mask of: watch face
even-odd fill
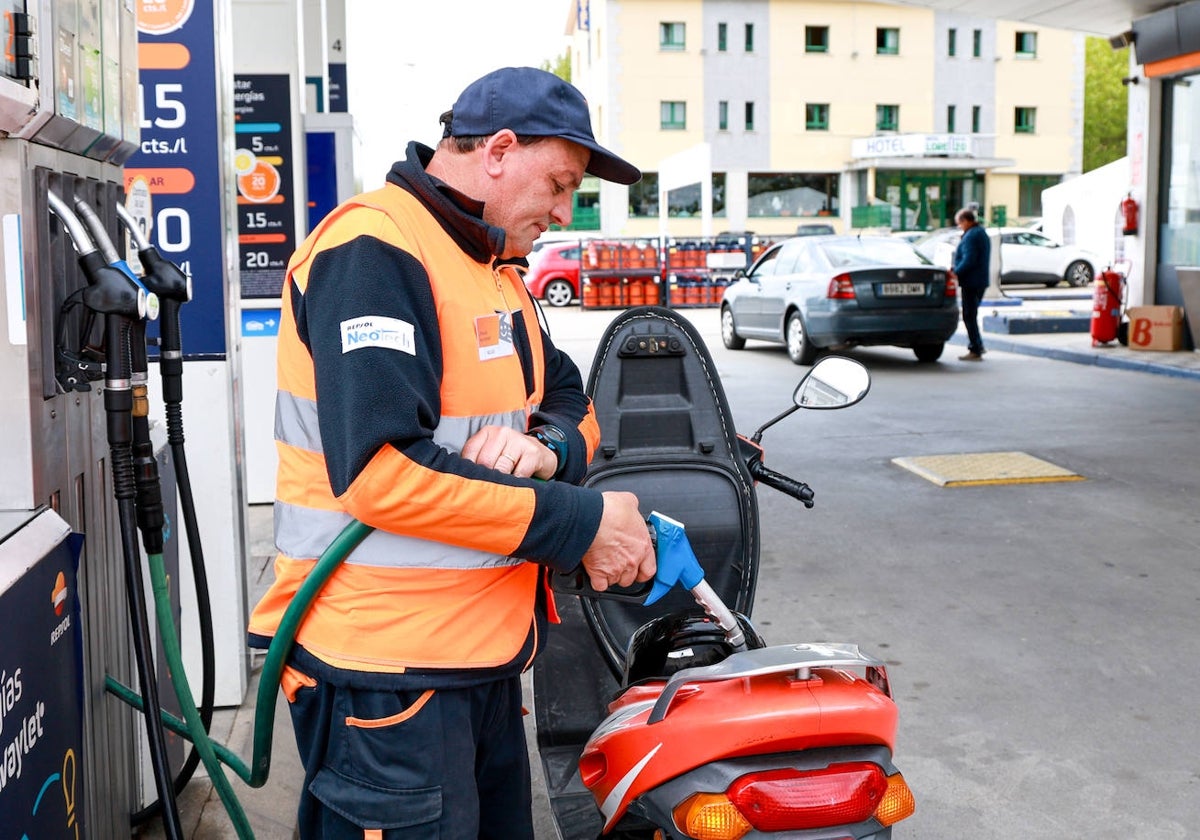
[[[566,443],[566,438],[565,433],[555,425],[543,425],[540,430],[545,437],[552,441],[559,443]]]

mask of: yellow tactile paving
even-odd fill
[[[894,463],[938,485],[952,487],[1003,484],[1059,482],[1085,480],[1082,476],[1043,460],[1022,452],[989,452],[911,457],[892,458]]]

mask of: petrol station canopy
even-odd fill
[[[1115,38],[1128,31],[1133,20],[1177,4],[1160,0],[899,0],[898,4],[915,6],[979,17],[986,17],[1024,22]]]

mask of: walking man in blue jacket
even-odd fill
[[[968,352],[960,357],[961,361],[980,362],[985,352],[978,323],[978,310],[990,281],[990,241],[985,229],[977,223],[975,212],[967,207],[955,214],[955,223],[962,231],[962,237],[954,252],[951,269],[958,281],[962,303],[962,315],[968,338]]]

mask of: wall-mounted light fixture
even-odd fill
[[[1133,30],[1128,30],[1117,35],[1111,36],[1108,40],[1112,49],[1117,50],[1125,48],[1131,45],[1135,42],[1135,34]]]

